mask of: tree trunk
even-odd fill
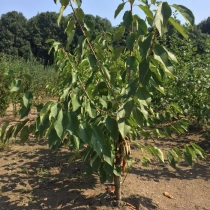
[[[121,189],[120,176],[118,176],[114,175],[114,179],[115,191],[116,198],[117,200],[121,200]]]

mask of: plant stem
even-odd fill
[[[121,189],[120,176],[118,176],[114,175],[114,179],[115,191],[116,198],[117,200],[121,200],[122,199],[121,196]]]

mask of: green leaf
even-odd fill
[[[74,93],[71,94],[71,99],[73,110],[74,111],[78,110],[81,105],[80,104],[78,100],[78,95],[77,95]]]
[[[16,138],[16,137],[19,132],[29,120],[30,119],[25,119],[27,120],[22,121],[19,123],[15,125],[14,129],[14,133],[13,134],[15,138]]]
[[[61,107],[57,104],[59,103],[53,103],[51,106],[50,111],[50,115],[49,119],[51,120],[53,117],[53,119],[57,118],[58,112],[60,109]]]
[[[100,143],[100,139],[98,139],[95,133],[92,133],[91,139],[91,143],[95,152],[96,152],[99,157],[102,153],[102,144]]]
[[[169,20],[169,21],[180,34],[186,39],[188,39],[188,35],[186,34],[185,30],[174,18],[170,17]]]
[[[21,143],[24,143],[28,140],[29,136],[29,130],[28,126],[27,126],[23,127],[23,129],[21,131],[20,135]]]
[[[0,130],[0,140],[3,142],[5,132],[7,127],[8,127],[9,123],[10,122],[4,122],[4,123]]]
[[[69,47],[73,40],[75,34],[75,30],[71,30],[70,34],[69,32],[67,38],[66,49],[68,50]]]
[[[143,126],[144,118],[144,117],[141,111],[138,107],[134,107],[133,112],[133,116],[136,121],[138,125]]]
[[[142,85],[145,87],[148,85],[151,75],[151,72],[149,67],[149,63],[145,57],[140,63],[139,66],[139,79]]]
[[[55,40],[53,39],[48,39],[44,42],[47,43],[55,42]]]
[[[176,162],[171,152],[170,151],[166,151],[167,158],[169,162],[170,165],[175,169],[176,169]]]
[[[202,158],[206,158],[206,155],[203,149],[198,145],[194,143],[191,143],[192,146],[196,153],[202,157]]]
[[[85,85],[86,90],[88,88],[90,84],[92,84],[94,77],[96,73],[94,70],[91,75],[88,79]]]
[[[123,20],[123,25],[128,29],[129,29],[133,20],[132,17],[132,12],[131,11],[127,11],[124,13]]]
[[[127,114],[126,111],[124,107],[125,106],[121,106],[119,110],[118,111],[117,116],[118,124],[118,128],[123,138],[125,138],[128,134],[129,133],[131,128],[126,124],[126,120],[128,116],[128,112]]]
[[[49,110],[50,110],[51,106],[54,102],[50,101],[48,101],[43,107],[40,112],[40,121],[42,124],[44,120],[48,114]]]
[[[148,5],[148,0],[138,0],[141,2],[147,5]]]
[[[173,62],[178,63],[178,61],[176,57],[173,53],[169,51],[164,47],[164,48],[167,52],[169,57]]]
[[[75,28],[76,21],[74,20],[69,20],[65,29],[65,32],[67,35],[72,33],[72,30],[76,29]]]
[[[28,74],[23,74],[23,76],[27,82],[28,81],[30,84],[32,81],[32,77]]]
[[[89,54],[88,57],[89,63],[91,68],[95,68],[93,67],[95,66],[97,61],[94,55],[93,54]]]
[[[134,72],[137,68],[137,66],[136,57],[134,56],[127,56],[127,62],[126,63],[129,70],[133,70]]]
[[[73,0],[74,3],[79,7],[81,7],[82,1],[83,0]]]
[[[122,2],[124,3],[119,4],[115,12],[114,17],[115,19],[117,17],[119,13],[123,10],[124,6],[126,3],[127,2]]]
[[[114,158],[112,157],[114,157],[111,152],[111,151],[106,145],[102,145],[102,150],[104,161],[110,165],[111,166],[113,166],[114,162]]]
[[[92,129],[89,124],[86,123],[82,125],[80,124],[79,130],[80,136],[82,140],[84,143],[88,143],[90,144],[92,133],[93,132]],[[74,121],[71,122],[74,123]],[[74,125],[73,123],[72,126]]]
[[[149,51],[151,47],[151,43],[153,38],[153,33],[150,33],[143,42],[139,41],[139,49],[140,53],[143,58],[147,56],[148,56]]]
[[[152,19],[153,19],[153,15],[152,11],[148,8],[148,6],[139,5],[139,6],[143,11],[146,15],[148,17]]]
[[[76,10],[75,8],[75,14],[78,19],[83,22],[84,20],[85,15],[83,10],[81,8],[77,8]]]
[[[125,103],[123,107],[124,107],[126,114],[127,117],[130,117],[130,115],[134,107],[134,101],[135,100],[131,99],[129,100]]]
[[[7,130],[5,134],[6,134],[5,139],[3,139],[3,137],[2,133],[0,134],[1,140],[2,141],[5,143],[6,141],[12,137],[14,131],[15,125],[11,126],[10,126],[8,130]]]
[[[139,79],[137,78],[135,79],[128,85],[127,86],[124,90],[125,91],[121,93],[122,97],[123,98],[128,99],[132,96],[134,96],[137,90],[139,83]]]
[[[134,46],[135,40],[135,33],[132,33],[128,35],[126,41],[126,45],[127,49],[132,51]]]
[[[104,164],[101,164],[100,167],[99,171],[100,181],[102,184],[106,182],[106,173],[103,167]]]
[[[182,158],[182,152],[179,150],[181,149],[175,148],[172,149],[173,155],[178,163],[179,163],[181,158]]]
[[[78,151],[80,147],[80,141],[78,137],[73,135],[73,136],[70,137],[71,142],[73,146],[74,150]]]
[[[136,96],[138,97],[140,104],[147,107],[151,102],[151,97],[149,92],[143,87],[139,87],[138,92],[137,90]]]
[[[156,14],[154,22],[157,29],[158,29],[160,36],[162,36],[163,32],[163,28],[166,24],[168,21],[168,20],[172,13],[171,9],[167,2],[163,2],[159,3]]]
[[[87,31],[91,31],[94,30],[94,23],[88,20],[85,20],[84,25],[87,30]]]
[[[158,148],[154,146],[153,148],[157,158],[163,163],[164,163],[164,156],[162,151]]]
[[[19,91],[19,90],[21,86],[21,80],[20,79],[17,79],[13,80],[10,91],[12,92],[16,92]]]
[[[185,161],[188,165],[192,166],[192,156],[190,152],[187,148],[186,146],[184,150],[183,148],[184,157]]]
[[[59,137],[58,137],[56,132],[55,129],[52,129],[49,134],[48,139],[48,143],[50,148],[54,149],[58,149],[61,145],[61,141]]]
[[[107,174],[110,176],[114,175],[113,174],[113,169],[115,168],[106,162],[104,162],[103,166],[104,170],[106,173]]]
[[[115,31],[113,41],[118,41],[123,35],[125,31],[125,27],[122,25]]]
[[[146,35],[148,31],[147,28],[146,22],[142,19],[139,18],[138,21],[138,31],[140,35]]]
[[[88,114],[91,118],[95,118],[96,117],[96,113],[95,108],[94,110],[91,103],[88,99],[85,104],[85,109]]]
[[[108,91],[107,84],[105,82],[101,82],[96,86],[98,87],[98,91],[101,96],[103,95],[107,96],[108,95]]]
[[[168,54],[166,50],[159,44],[155,44],[154,51],[154,58],[160,62],[163,66],[164,67],[164,71],[165,71],[167,75],[173,78],[174,78],[174,77],[171,71],[170,70],[170,69],[172,65],[168,58]]]
[[[99,156],[96,154],[95,156],[91,158],[90,163],[91,166],[94,171],[98,171],[99,168],[101,164],[101,160]]]
[[[79,36],[78,39],[78,47],[77,45],[78,54],[81,54],[82,56],[83,52],[84,46],[86,39],[86,37],[84,36]]]
[[[122,52],[125,48],[124,46],[120,46],[120,47],[115,48],[114,53],[112,54],[114,54],[112,58],[113,61],[116,61],[120,56]]]
[[[190,23],[193,27],[195,20],[193,13],[190,11],[192,10],[190,10],[184,6],[175,4],[173,4],[172,7],[173,7],[181,13],[188,23]]]
[[[66,8],[66,6],[61,6],[59,13],[59,15],[57,21],[58,27],[60,24],[60,22],[63,15],[63,13]]]
[[[66,7],[69,3],[70,0],[60,0],[61,5]]]
[[[112,118],[109,116],[108,116],[105,121],[106,126],[109,131],[110,131],[112,139],[115,140],[118,138],[119,134],[117,121]]]
[[[26,115],[27,117],[30,111],[30,104],[28,107],[22,106],[18,113],[19,115],[19,119],[23,119]]]
[[[79,130],[79,122],[77,116],[74,112],[68,112],[68,118],[69,122],[67,126],[67,133],[68,131],[70,135],[78,136]]]
[[[33,99],[32,93],[30,92],[28,92],[24,94],[23,99],[23,105],[27,108],[29,106],[29,102]]]
[[[57,118],[54,124],[54,127],[56,131],[57,135],[61,140],[62,138],[64,129],[63,128],[63,123],[62,125],[63,117],[63,112],[61,108],[58,113]]]

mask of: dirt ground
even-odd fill
[[[129,173],[122,177],[122,189],[123,201],[118,203],[114,200],[114,196],[106,191],[105,188],[113,185],[108,183],[100,184],[97,174],[87,178],[85,171],[85,164],[77,160],[69,165],[67,163],[72,154],[66,149],[61,149],[60,152],[49,150],[46,140],[36,140],[31,136],[25,145],[20,145],[18,139],[13,141],[11,145],[0,152],[0,210],[19,210],[58,209],[68,210],[69,209],[127,209],[136,209],[183,210],[210,210],[210,141],[205,140],[202,133],[196,132],[192,132],[173,139],[165,139],[157,140],[157,146],[163,149],[167,149],[181,143],[197,142],[206,150],[207,156],[207,160],[201,160],[197,163],[192,168],[183,163],[175,170],[168,166],[164,166],[155,160],[148,168],[143,167],[140,160],[141,154],[138,148],[134,146],[132,148],[132,156],[135,161]],[[170,199],[162,194],[167,192],[174,198]],[[10,119],[9,114],[3,119]],[[149,142],[144,140],[137,140],[140,142]]]

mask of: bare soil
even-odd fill
[[[192,167],[187,166],[185,163],[181,163],[178,169],[175,170],[168,166],[163,166],[156,160],[147,168],[143,167],[140,160],[142,156],[138,148],[134,146],[132,148],[132,156],[135,161],[129,172],[122,177],[122,189],[123,201],[119,203],[115,201],[113,194],[106,191],[106,188],[112,186],[112,183],[101,184],[96,174],[90,177],[85,174],[85,170],[86,164],[77,160],[68,166],[68,161],[72,154],[67,149],[63,148],[59,151],[53,151],[48,148],[46,140],[35,140],[32,135],[25,145],[21,145],[18,139],[13,141],[11,145],[0,152],[0,210],[18,210],[61,209],[65,210],[72,209],[133,209],[138,209],[181,210],[210,210],[210,142],[204,139],[203,134],[196,131],[171,139],[161,139],[156,141],[156,145],[164,150],[183,143],[196,142],[204,148],[207,154],[207,160],[201,160]],[[6,116],[0,120],[0,124],[4,121],[9,119],[14,121],[9,110]],[[152,142],[141,139],[137,142],[151,143]],[[165,197],[169,194],[172,198]],[[32,112],[31,119],[34,116]]]

